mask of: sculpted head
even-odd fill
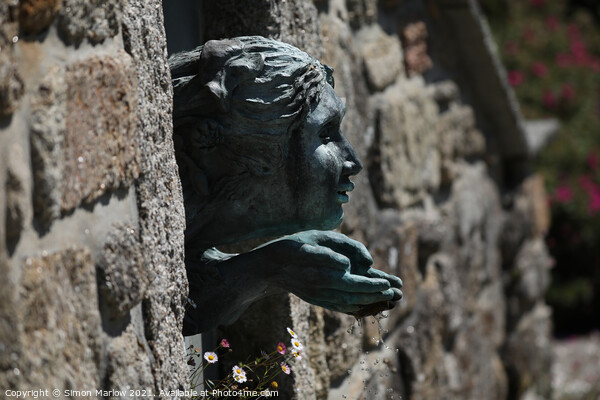
[[[333,229],[341,222],[343,215],[341,205],[349,200],[347,192],[354,188],[348,177],[359,172],[362,167],[353,149],[339,129],[345,110],[343,103],[333,90],[332,70],[304,52],[290,45],[261,37],[241,37],[235,39],[212,41],[193,51],[176,55],[170,59],[174,91],[174,138],[184,193],[187,225],[186,240],[194,240],[213,245],[260,236],[286,234],[308,229]]]

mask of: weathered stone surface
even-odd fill
[[[180,184],[172,139],[172,91],[168,66],[161,3],[157,0],[148,1],[132,0],[127,3],[123,9],[121,29],[123,33],[124,47],[134,59],[134,72],[137,76],[137,120],[135,128],[139,150],[139,169],[145,173],[136,180],[140,236],[143,247],[144,264],[152,267],[154,274],[160,278],[154,280],[147,291],[143,303],[145,334],[152,353],[152,369],[155,389],[172,390],[189,387],[188,370],[185,360],[185,347],[181,333],[188,286],[183,259],[183,254],[185,218]]]
[[[357,35],[357,43],[360,49],[361,55],[364,65],[367,81],[372,90],[376,91],[380,91],[394,82],[403,70],[403,63],[400,42],[397,37],[387,35],[377,24],[363,28]]]
[[[551,398],[551,376],[548,372],[551,368],[552,361],[551,340],[551,310],[544,304],[538,303],[532,310],[522,316],[516,327],[509,336],[503,352],[503,357],[509,380],[509,395],[513,398],[520,398],[530,387],[534,388],[535,393],[543,398]]]
[[[441,170],[442,182],[446,185],[448,185],[456,178],[459,168],[453,160],[482,156],[485,150],[485,139],[475,125],[475,118],[471,107],[466,106],[455,103],[451,103],[448,110],[441,114],[437,125],[439,138],[439,148],[442,160],[441,159],[442,172]],[[437,100],[442,96],[434,88],[434,96]]]
[[[48,226],[52,220],[60,217],[61,189],[63,181],[64,140],[66,129],[66,86],[64,70],[59,67],[52,67],[42,80],[37,90],[33,95],[31,101],[31,122],[30,145],[33,171],[34,191],[34,214],[44,227]]]
[[[12,114],[16,109],[20,99],[24,91],[24,85],[19,73],[14,51],[14,47],[18,40],[18,27],[16,19],[18,14],[17,8],[17,4],[12,4],[8,2],[2,2],[0,5],[0,117]]]
[[[362,338],[359,329],[355,328],[356,322],[355,318],[348,315],[333,312],[328,310],[324,310],[324,335],[327,346],[327,364],[331,382],[338,382],[346,376],[348,371],[357,361],[361,352],[361,346]]]
[[[432,67],[432,62],[427,52],[427,36],[428,38],[427,28],[424,22],[415,22],[407,25],[402,32],[402,41],[404,49],[404,59],[406,67],[406,72],[409,77],[414,75],[421,74],[428,69]]]
[[[437,146],[438,139],[435,133],[435,126],[438,116],[438,109],[433,97],[424,93],[424,85],[422,81],[415,79],[388,87],[385,92],[374,101],[373,107],[376,111],[375,128],[375,141],[373,145],[369,170],[369,176],[380,206],[405,207],[420,202],[426,197],[428,192],[436,189],[440,182],[440,156]]]
[[[58,30],[61,37],[67,44],[79,45],[85,39],[94,44],[101,43],[106,39],[115,36],[119,30],[119,16],[123,7],[123,3],[117,0],[62,0],[62,6],[58,15]]]
[[[117,225],[107,238],[100,258],[97,264],[99,288],[103,300],[111,306],[110,310],[120,317],[125,315],[129,310],[142,301],[147,289],[154,278],[154,272],[144,262],[141,245],[138,236],[138,232],[129,225]]]
[[[120,52],[115,56],[93,56],[85,60],[71,64],[66,68],[67,95],[66,108],[66,129],[65,133],[61,209],[66,212],[76,207],[83,202],[91,202],[107,191],[130,185],[139,174],[138,153],[136,133],[137,81],[131,57],[124,52]]]
[[[254,1],[225,0],[216,2],[205,2],[204,14],[211,17],[206,19],[205,40],[239,36],[259,35],[280,40],[291,44],[305,51],[318,59],[321,55],[321,43],[319,35],[319,29],[317,11],[312,1],[286,1],[268,0],[258,2]]]
[[[31,387],[86,390],[94,390],[100,386],[98,379],[100,320],[98,308],[94,266],[88,251],[80,248],[73,248],[56,253],[28,258],[24,262],[20,294],[21,298],[17,312],[21,319],[24,334],[21,338],[23,353],[17,363],[19,369],[24,373],[22,387]]]
[[[7,156],[7,169],[5,193],[6,195],[6,228],[5,233],[9,251],[13,248],[18,241],[23,230],[30,223],[32,210],[29,202],[30,196],[30,180],[28,174],[28,162],[22,149],[19,145],[13,144],[9,149]]]
[[[371,24],[377,20],[377,0],[346,0],[346,5],[349,24],[354,29],[358,29],[363,26]]]
[[[508,281],[507,288],[509,311],[508,315],[512,324],[522,315],[529,311],[544,295],[550,283],[550,268],[552,264],[552,260],[542,238],[536,238],[527,240],[520,248],[510,272],[510,280]]]
[[[369,248],[374,260],[373,266],[378,269],[402,277],[404,298],[396,306],[393,310],[383,313],[389,317],[379,321],[384,332],[379,332],[379,324],[373,324],[373,318],[366,318],[364,342],[367,349],[377,345],[380,338],[385,338],[385,331],[391,331],[397,323],[413,310],[417,299],[416,294],[423,278],[418,266],[418,231],[416,225],[410,222],[406,223],[400,222],[400,216],[392,210],[387,210],[379,216],[378,224],[379,229],[371,239],[371,244]]]
[[[118,395],[109,396],[108,399],[136,399],[144,396],[136,395],[136,391],[141,391],[137,393],[149,393],[153,392],[153,378],[150,360],[147,353],[150,349],[146,349],[144,344],[143,339],[138,338],[131,325],[118,337],[112,339],[107,347],[107,383],[106,387],[113,390],[125,391],[125,395],[117,396]]]
[[[19,29],[25,34],[37,34],[48,28],[56,16],[60,7],[62,0],[19,0]]]

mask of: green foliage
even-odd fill
[[[557,263],[553,271],[553,282],[547,298],[555,311],[555,322],[558,333],[572,333],[600,327],[600,319],[597,313],[600,302],[600,174],[600,27],[592,14],[583,9],[569,9],[569,0],[529,0],[502,2],[498,0],[481,0],[481,4],[486,12],[499,47],[501,57],[507,69],[509,81],[514,89],[526,119],[554,117],[560,120],[561,128],[557,135],[538,157],[536,167],[545,177],[552,213],[552,226],[547,238],[550,250]]]

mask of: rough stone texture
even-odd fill
[[[407,74],[410,76],[421,74],[432,66],[432,62],[427,52],[427,39],[428,35],[426,26],[423,21],[408,24],[402,31],[402,40]]]
[[[136,90],[137,84],[130,55],[120,51],[117,56],[105,57],[94,57],[69,65],[66,70],[67,91],[66,96],[66,126],[63,155],[64,155],[61,197],[61,210],[66,212],[76,207],[82,202],[92,202],[108,190],[129,186],[139,174],[136,139],[136,113],[137,103]]]
[[[14,143],[8,151],[7,158],[7,169],[5,193],[6,193],[6,213],[5,218],[7,247],[11,252],[20,238],[22,232],[31,221],[31,209],[29,201],[30,192],[28,171],[27,164],[27,160],[21,147]]]
[[[171,91],[160,1],[28,1],[0,3],[0,276],[0,387],[19,390],[36,389],[92,390],[91,396],[62,394],[60,398],[97,398],[95,390],[150,390],[160,398],[171,398],[159,391],[189,388],[181,328],[187,289],[183,259],[184,210],[171,137]],[[129,393],[111,398],[140,398]],[[18,40],[19,28],[26,39]]]
[[[93,390],[100,387],[97,371],[100,357],[99,349],[100,319],[98,308],[94,266],[89,251],[79,248],[74,248],[48,255],[28,258],[24,262],[22,280],[20,286],[20,299],[17,313],[20,317],[23,331],[20,341],[23,349],[16,366],[22,373],[21,388],[35,388],[35,387],[64,389]]]
[[[114,311],[116,315],[121,317],[127,314],[133,307],[141,302],[150,284],[154,279],[153,273],[144,262],[144,258],[141,252],[138,234],[132,226],[118,225],[108,237],[97,265],[98,271],[99,290],[103,300],[110,305],[110,310]]]
[[[116,0],[63,0],[58,16],[58,30],[61,37],[67,44],[80,45],[85,38],[91,43],[94,44],[102,43],[105,39],[115,36],[119,31],[119,17],[122,11],[123,6],[123,2]]]
[[[18,40],[18,33],[17,14],[18,16],[17,4],[12,4],[3,1],[0,5],[0,110],[0,117],[8,115],[14,112],[24,91],[24,85],[17,69],[17,63],[14,48]]]
[[[280,40],[292,44],[318,58],[321,54],[321,44],[318,32],[318,17],[315,6],[307,1],[290,1],[268,0],[258,2],[250,0],[224,0],[216,2],[204,2],[204,15],[211,16],[205,19],[205,40],[218,39],[237,36],[260,35]]]
[[[61,193],[60,189],[63,181],[64,139],[66,128],[66,83],[63,69],[57,66],[53,66],[42,80],[37,90],[33,95],[31,101],[31,129],[30,138],[31,156],[33,167],[34,191],[34,214],[46,228],[52,221],[60,216]]]
[[[484,83],[501,81],[489,46],[473,1],[424,2],[420,1],[324,0],[313,2],[319,11],[320,40],[315,39],[314,19],[307,20],[303,31],[288,41],[310,51],[335,69],[336,91],[348,106],[342,129],[368,170],[353,179],[356,184],[340,230],[367,245],[378,268],[399,274],[404,280],[405,299],[378,324],[370,317],[352,329],[353,318],[313,307],[308,316],[302,306],[284,304],[266,302],[243,317],[244,325],[235,324],[228,333],[253,331],[242,346],[250,347],[267,337],[274,343],[273,330],[290,323],[307,326],[297,318],[304,315],[310,326],[306,352],[310,361],[292,382],[297,391],[292,398],[313,399],[380,399],[401,396],[405,399],[515,399],[516,386],[545,399],[544,384],[537,388],[527,374],[543,381],[549,377],[549,365],[542,361],[539,369],[520,359],[519,339],[529,343],[528,354],[536,360],[546,361],[549,316],[539,311],[547,277],[547,253],[541,237],[549,225],[541,180],[534,177],[513,182],[504,169],[514,155],[524,152],[517,110],[510,103],[511,93],[497,92],[493,100],[484,99]],[[240,12],[227,1],[205,6],[206,39],[251,34],[279,37],[290,25],[274,16],[276,11],[291,7],[288,1],[266,1]],[[296,1],[292,7],[309,11],[311,1]],[[303,389],[305,377],[314,376],[314,389]],[[261,312],[272,317],[267,326],[261,326]],[[482,73],[476,72],[480,61],[486,66]],[[538,346],[528,341],[539,334]],[[467,77],[478,74],[472,83]]]
[[[438,114],[438,108],[432,96],[428,94],[422,81],[410,80],[388,88],[381,96],[374,99],[375,119],[375,135],[369,167],[369,176],[380,205],[384,207],[406,207],[422,201],[428,192],[436,189],[440,183],[440,156],[437,146],[438,139],[436,133],[435,124]]]
[[[120,336],[111,341],[107,348],[107,356],[108,360],[107,373],[108,388],[119,390],[127,390],[126,396],[110,396],[109,399],[135,399],[141,396],[135,396],[135,390],[149,393],[154,391],[151,363],[146,346],[130,325],[125,332]],[[134,390],[133,395],[129,392],[130,388]]]
[[[155,389],[175,390],[189,387],[188,369],[185,360],[185,347],[181,333],[188,288],[183,259],[183,234],[185,223],[183,202],[172,140],[172,90],[167,60],[162,11],[159,0],[147,1],[136,0],[128,2],[123,12],[121,29],[123,33],[124,46],[133,58],[138,81],[137,129],[141,171],[145,172],[136,181],[137,200],[140,223],[140,235],[145,264],[151,267],[157,277],[150,286],[143,301],[144,324],[145,334],[153,354],[152,367]]]
[[[371,88],[375,91],[380,91],[395,81],[403,69],[402,56],[399,41],[397,37],[388,35],[377,25],[372,25],[361,30],[357,36],[357,40],[364,65],[367,81]]]
[[[48,28],[48,27],[54,20],[60,7],[62,0],[19,0],[19,28],[23,34],[37,34]]]

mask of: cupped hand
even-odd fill
[[[258,249],[271,266],[271,283],[293,293],[307,302],[337,311],[355,315],[360,314],[370,305],[379,304],[389,304],[388,308],[394,307],[392,303],[402,298],[402,281],[397,277],[371,267],[373,260],[363,244],[337,232],[325,231],[306,231],[272,241]]]

